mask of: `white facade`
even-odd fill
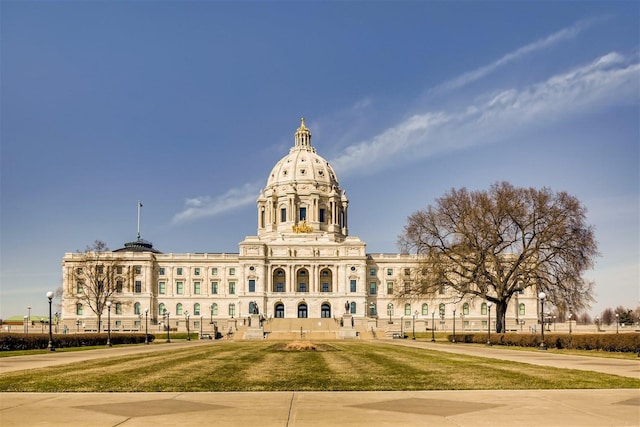
[[[486,330],[488,315],[483,301],[465,300],[446,292],[433,299],[408,301],[397,298],[398,290],[403,287],[416,263],[415,256],[394,254],[366,254],[366,244],[357,237],[348,236],[348,200],[328,162],[318,155],[311,143],[311,133],[303,121],[294,136],[294,146],[273,168],[257,201],[257,236],[246,237],[239,245],[239,253],[174,254],[157,252],[149,243],[140,240],[127,244],[121,249],[103,255],[109,259],[117,259],[129,274],[112,298],[111,330],[140,330],[145,321],[145,309],[149,308],[148,319],[151,325],[162,324],[162,313],[167,309],[178,323],[189,313],[192,328],[209,330],[212,322],[228,324],[230,320],[248,317],[256,304],[260,314],[268,318],[339,318],[348,310],[358,322],[377,325],[405,322],[409,319],[423,331],[427,328],[451,328],[454,307],[459,330]],[[77,293],[82,254],[66,253],[63,259],[63,321],[70,331],[96,329],[96,315],[78,299]],[[510,303],[507,313],[506,328],[520,330],[523,320],[527,328],[536,324],[536,300],[533,289],[527,289]]]

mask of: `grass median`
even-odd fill
[[[218,342],[181,349],[159,348],[156,352],[94,360],[47,368],[0,374],[0,392],[149,392],[298,391],[456,390],[640,388],[640,380],[592,372],[552,368],[505,361],[362,341],[303,342],[293,343],[265,341]]]

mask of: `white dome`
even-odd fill
[[[301,124],[295,133],[295,143],[287,155],[277,162],[268,177],[266,186],[258,198],[258,237],[268,240],[274,240],[286,235],[298,238],[307,238],[323,236],[333,241],[342,241],[348,236],[347,221],[348,201],[345,194],[340,188],[334,170],[325,159],[321,157],[311,145],[311,133],[301,118]]]
[[[330,191],[335,187],[339,186],[334,170],[324,158],[317,154],[315,148],[310,145],[311,133],[304,123],[304,119],[301,119],[301,124],[295,134],[295,145],[290,150],[289,154],[276,163],[269,176],[265,190],[276,190],[282,186],[312,185],[320,190]]]

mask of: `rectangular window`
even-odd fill
[[[194,294],[199,295],[201,294],[201,282],[194,282]]]
[[[235,282],[229,282],[229,294],[235,294],[235,290],[236,284]]]
[[[371,277],[375,277],[376,276],[377,270],[375,268],[371,268],[370,271],[370,275]]]
[[[411,275],[410,274],[410,270],[411,269],[407,268],[404,270],[404,274],[407,276]]]
[[[142,292],[142,288],[141,281],[137,280],[135,282],[135,293],[140,293]]]
[[[276,285],[276,292],[284,292],[284,284],[282,282],[278,282]]]
[[[393,293],[393,282],[387,282],[387,293],[388,295],[392,295]]]
[[[374,282],[370,282],[370,295],[375,295],[376,293],[376,283]]]
[[[76,314],[79,315],[83,315],[83,308],[82,304],[77,304],[76,307]]]
[[[306,283],[302,282],[300,283],[299,284],[299,292],[307,292]]]
[[[322,292],[329,292],[329,283],[325,282],[323,282],[322,285]]]
[[[195,276],[199,276],[200,274],[200,270],[201,272],[200,268],[194,268],[194,274]]]
[[[235,274],[235,268],[230,268],[229,270],[229,274],[230,276],[234,276]]]
[[[352,279],[351,281],[350,279],[350,292],[356,292],[357,290],[356,280]]]
[[[179,267],[179,268],[176,269],[176,274],[180,276],[183,274],[183,269]]]
[[[165,269],[164,267],[160,267],[159,270],[159,274],[160,276],[164,276],[165,274]]]
[[[104,270],[103,266],[97,266],[96,269],[97,274],[103,274]]]
[[[306,207],[301,207],[299,210],[299,220],[301,221],[306,220]]]
[[[388,268],[387,271],[387,276],[392,276],[393,274],[393,270],[392,268]]]
[[[320,223],[324,223],[325,221],[325,211],[322,207],[319,211],[319,221]]]
[[[183,294],[184,292],[183,283],[182,281],[178,281],[177,283],[176,281],[176,293],[179,294]]]
[[[116,303],[115,306],[115,314],[120,315],[122,315],[122,304],[120,303]]]
[[[218,269],[217,268],[213,268],[211,269],[211,273],[213,276],[217,276],[218,272]]]
[[[280,221],[282,222],[286,222],[286,210],[287,209],[283,208],[281,210],[281,216]]]
[[[76,269],[76,274],[80,275],[83,274],[83,268],[80,267]]]
[[[118,280],[116,283],[116,293],[122,293],[123,291],[123,282],[122,280]]]
[[[250,279],[249,282],[249,292],[255,292],[255,281],[254,279]]]
[[[166,282],[162,281],[160,282],[159,283],[159,294],[166,294]]]
[[[83,283],[81,281],[77,281],[76,286],[76,290],[77,294],[83,294]]]
[[[140,274],[142,273],[142,269],[141,266],[135,266],[134,268],[135,274],[139,275]]]
[[[211,293],[214,294],[218,294],[218,282],[216,281],[212,282],[211,283]]]
[[[123,267],[121,266],[117,266],[116,269],[116,273],[119,274],[123,274]]]

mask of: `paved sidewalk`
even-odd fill
[[[199,425],[280,427],[333,426],[454,426],[459,427],[510,426],[558,426],[569,427],[640,426],[640,389],[616,389],[612,390],[509,390],[485,391],[337,392],[145,393],[0,393],[0,426],[5,427],[55,426],[112,427]],[[618,374],[637,378],[640,362],[579,356],[568,356],[539,352],[515,351],[489,347],[403,340],[388,340],[389,345],[403,345],[519,361],[529,363],[610,373],[619,369]],[[196,341],[27,356],[0,359],[0,373],[36,368],[143,352],[161,351],[177,347],[223,344],[209,341]]]

